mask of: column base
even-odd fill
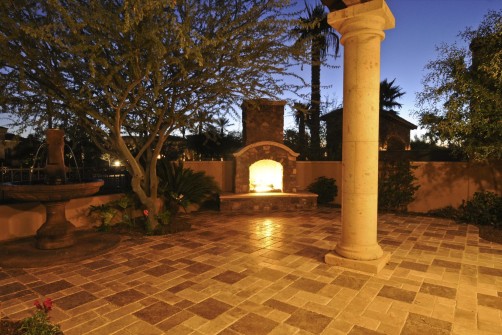
[[[385,265],[389,262],[391,254],[390,252],[383,252],[383,254],[380,258],[373,260],[357,260],[351,259],[341,256],[335,252],[331,252],[325,255],[325,262],[326,264],[338,266],[354,270],[375,274],[382,270]]]

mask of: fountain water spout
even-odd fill
[[[46,140],[48,148],[48,155],[47,164],[45,168],[46,172],[46,183],[51,185],[66,184],[66,175],[68,170],[64,164],[64,131],[59,129],[48,129],[46,133]]]

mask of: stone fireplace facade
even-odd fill
[[[243,131],[243,138],[245,147],[234,154],[235,160],[235,193],[246,193],[250,192],[250,176],[249,169],[252,164],[261,160],[272,160],[281,164],[283,168],[282,185],[282,192],[288,193],[292,193],[296,192],[296,159],[299,155],[283,144],[284,111],[285,101],[276,101],[265,99],[255,99],[251,100],[245,100],[242,105]]]
[[[275,101],[264,99],[244,100],[242,107],[244,147],[234,154],[234,177],[234,193],[230,194],[220,195],[220,210],[224,212],[240,212],[251,211],[256,212],[282,210],[308,210],[317,208],[317,194],[297,191],[297,177],[296,160],[299,155],[283,144],[284,111],[285,101]],[[264,180],[269,183],[272,178],[271,188],[266,188],[267,184],[258,184]],[[260,165],[265,169],[258,172],[254,171],[255,167]],[[253,165],[253,180],[250,180],[250,169]],[[250,185],[256,182],[260,187]],[[274,162],[280,163],[280,168]],[[251,186],[256,189],[251,191]]]
[[[251,144],[245,147],[238,152],[234,154],[235,160],[235,193],[248,193],[250,190],[250,182],[249,167],[254,163],[260,160],[267,159],[273,160],[279,162],[283,167],[282,183],[283,187],[282,191],[286,193],[292,193],[296,192],[296,158],[298,157],[298,153],[293,152],[291,149],[280,143],[269,141],[262,141]]]

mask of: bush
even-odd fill
[[[324,204],[331,203],[335,198],[337,196],[338,190],[335,179],[325,177],[321,176],[308,186],[307,189],[308,191],[313,193],[318,194],[317,203],[320,204]]]
[[[416,167],[412,166],[410,162],[406,160],[401,160],[397,161],[388,161],[384,162],[380,171],[378,186],[378,208],[383,210],[402,211],[407,211],[407,205],[414,200],[414,195],[419,186],[414,184],[416,179],[412,172]]]
[[[97,206],[90,206],[90,214],[96,213],[101,221],[101,225],[97,228],[101,231],[109,231],[114,223],[123,225],[132,228],[137,224],[136,220],[134,216],[134,212],[138,205],[137,197],[133,194],[129,194],[116,200]]]
[[[459,209],[455,208],[452,206],[446,206],[446,207],[430,210],[426,213],[428,214],[435,217],[446,218],[457,220],[460,218],[461,213]]]
[[[483,191],[474,193],[473,198],[460,206],[460,212],[461,210],[460,219],[463,221],[476,224],[485,225],[492,225],[496,227],[502,226],[502,197],[492,192]]]
[[[219,188],[213,177],[207,175],[203,172],[195,172],[190,169],[185,169],[182,162],[177,163],[162,159],[157,166],[157,174],[159,178],[159,195],[163,196],[168,202],[175,202],[184,207],[190,204],[200,204],[207,199],[213,194],[219,192]]]

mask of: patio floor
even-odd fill
[[[502,334],[502,245],[479,239],[478,228],[471,225],[460,225],[448,220],[416,216],[379,215],[379,241],[383,249],[392,253],[390,262],[377,276],[324,264],[322,259],[340,237],[340,210],[321,208],[312,212],[241,215],[204,212],[189,217],[193,230],[174,235],[138,237],[124,236],[119,246],[106,254],[65,265],[28,269],[0,269],[0,316],[21,319],[33,310],[33,300],[48,297],[54,299],[53,321],[61,325],[65,335],[88,334],[201,334],[205,335],[266,334]]]

